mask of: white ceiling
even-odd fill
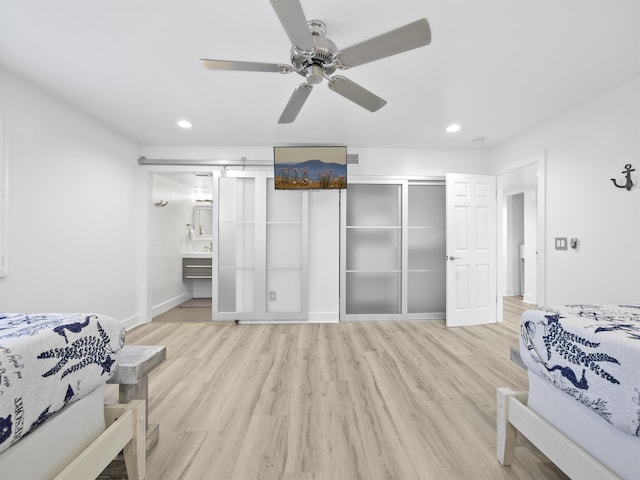
[[[433,42],[429,46],[340,72],[388,101],[380,111],[372,114],[329,90],[324,82],[316,87],[293,125],[277,125],[277,121],[294,87],[304,80],[297,74],[209,71],[200,66],[199,58],[289,63],[289,41],[268,0],[0,0],[0,66],[25,78],[73,104],[144,145],[259,146],[304,143],[376,147],[491,147],[640,74],[640,1],[629,0],[301,0],[307,19],[317,18],[327,23],[328,35],[341,49],[425,16],[430,22]],[[455,120],[464,127],[457,135],[445,134],[444,127]],[[195,125],[189,132],[176,127],[177,119],[187,118]],[[485,143],[473,143],[478,136],[486,139]]]

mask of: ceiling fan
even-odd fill
[[[347,69],[427,45],[431,42],[431,34],[428,21],[423,18],[360,43],[341,50],[329,39],[325,37],[327,26],[320,20],[307,20],[299,0],[269,0],[292,44],[291,53],[291,65],[254,62],[201,59],[201,63],[208,69],[265,72],[271,72],[285,74],[295,72],[306,78],[305,82],[296,87],[279,119],[278,124],[290,123],[294,121],[315,85],[326,79],[330,89],[373,113],[383,107],[386,101],[354,82],[340,75],[330,76],[338,69]]]

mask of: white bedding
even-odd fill
[[[636,479],[640,470],[640,438],[623,432],[608,423],[600,417],[592,414],[589,409],[577,404],[573,399],[536,374],[528,371],[529,385],[527,406],[617,475],[621,478],[626,480]]]
[[[60,472],[105,430],[104,405],[104,386],[96,388],[93,392],[79,400],[69,404],[29,435],[24,437],[10,448],[0,453],[0,479],[15,480],[23,479],[34,480],[49,480]]]
[[[552,307],[537,311],[528,311],[523,314],[520,344],[521,357],[528,370],[548,381],[615,427],[626,433],[636,436],[640,436],[640,305],[569,305],[560,307]]]
[[[103,315],[83,313],[49,313],[45,314],[0,314],[0,453],[38,427],[64,406],[89,394],[109,379],[117,367],[118,355],[124,343],[125,331],[120,322]]]

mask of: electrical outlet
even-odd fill
[[[269,294],[269,300],[271,301],[275,301],[276,299],[276,292],[274,291],[270,291]]]

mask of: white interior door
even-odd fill
[[[461,326],[492,323],[497,322],[496,309],[497,298],[496,275],[496,183],[495,176],[458,174],[447,174],[446,181],[447,212],[446,227],[447,270],[446,275],[446,326]]]

